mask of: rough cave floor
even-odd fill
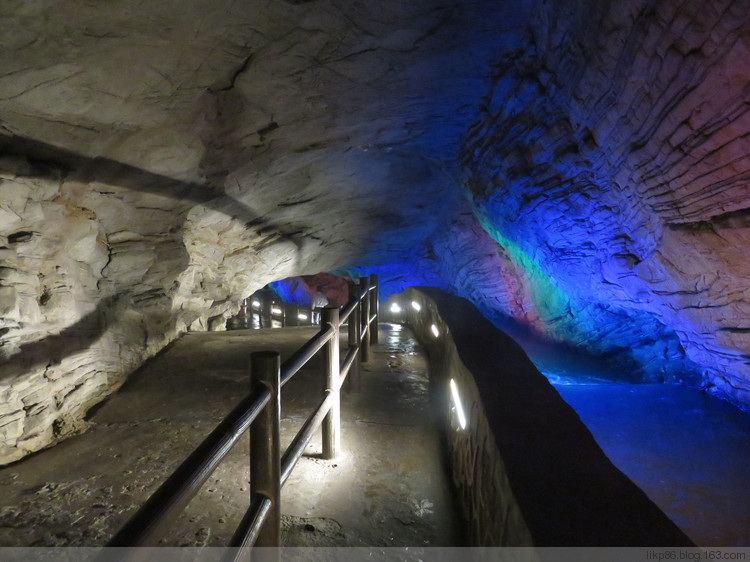
[[[292,328],[283,330],[241,330],[228,332],[187,334],[135,373],[123,388],[91,416],[89,431],[0,470],[0,546],[103,545],[199,442],[248,391],[247,359],[252,350],[278,349],[283,359],[316,332],[316,328]],[[282,491],[283,543],[288,546],[460,546],[464,540],[446,470],[438,417],[431,405],[425,356],[409,330],[397,325],[381,324],[380,345],[373,347],[372,359],[362,369],[361,393],[342,391],[342,454],[334,461],[320,460],[320,438],[315,438]],[[178,546],[225,546],[249,503],[247,439],[242,439],[196,496],[161,544]],[[282,391],[282,447],[286,446],[322,395],[323,377],[306,367]]]
[[[731,404],[700,391],[682,386],[665,384],[634,385],[620,384],[567,384],[555,386],[565,400],[574,408],[612,462],[627,475],[699,546],[750,546],[750,504],[746,500],[750,482],[750,413],[741,411]]]

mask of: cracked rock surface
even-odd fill
[[[681,381],[712,387],[735,401],[749,403],[747,220],[748,0],[502,1],[457,2],[453,0],[264,2],[257,0],[173,0],[135,4],[127,0],[6,0],[0,7],[0,340],[0,463],[9,463],[85,428],[85,411],[118,388],[139,364],[186,331],[221,329],[246,297],[272,280],[333,270],[381,274],[385,294],[413,284],[438,286],[470,298],[494,322],[516,321],[531,333],[610,358],[627,381]]]
[[[749,56],[750,1],[644,1],[621,2],[542,2],[534,16],[528,43],[494,67],[491,86],[461,153],[470,176],[468,182],[478,218],[488,233],[520,267],[520,283],[532,304],[525,320],[544,333],[602,352],[625,350],[639,363],[640,380],[696,382],[744,404],[750,400],[750,345],[747,247],[750,205],[748,135],[750,120],[747,76]],[[490,283],[491,273],[482,270],[473,282]]]
[[[84,411],[117,388],[140,363],[186,330],[221,329],[243,298],[275,279],[351,266],[400,263],[434,233],[460,197],[456,155],[466,116],[482,83],[486,55],[518,35],[515,17],[488,3],[467,8],[448,2],[312,2],[303,4],[197,0],[143,4],[68,0],[4,3],[0,10],[2,60],[0,64],[0,318],[0,464],[9,462],[84,428]]]

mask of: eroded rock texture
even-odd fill
[[[693,371],[736,399],[749,401],[746,238],[748,1],[555,2],[419,0],[413,2],[176,0],[157,2],[62,0],[7,0],[0,7],[0,256],[0,463],[9,462],[83,427],[85,410],[119,386],[127,373],[186,329],[220,329],[242,299],[272,280],[333,270],[381,274],[387,294],[411,284],[435,285],[469,297],[492,319],[521,321],[533,332],[599,352],[630,356],[628,379],[689,380]]]
[[[0,354],[0,463],[9,462],[83,427],[85,410],[118,387],[127,373],[186,329],[219,329],[244,298],[270,281],[343,267],[384,265],[403,277],[414,254],[425,255],[424,246],[463,198],[456,154],[486,77],[487,61],[517,44],[525,12],[492,1],[465,6],[451,1],[382,2],[185,0],[136,4],[127,0],[99,3],[78,0],[8,1],[0,6],[0,144],[2,148],[0,196]]]
[[[647,376],[680,379],[690,370],[681,353],[700,368],[706,381],[740,402],[750,400],[750,345],[747,247],[750,161],[748,155],[750,34],[750,1],[575,2],[540,2],[529,43],[494,69],[491,88],[461,156],[471,173],[470,189],[479,216],[488,233],[525,268],[522,277],[548,307],[541,315],[540,330],[597,349],[628,348],[641,361]]]

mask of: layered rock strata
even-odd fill
[[[1,352],[0,379],[0,459],[7,463],[60,438],[85,428],[85,411],[116,389],[130,372],[183,331],[222,328],[226,316],[237,310],[237,295],[247,291],[253,275],[257,283],[274,279],[275,271],[284,271],[282,252],[265,256],[262,252],[237,260],[238,242],[225,232],[231,231],[233,222],[223,212],[166,194],[171,183],[165,178],[150,178],[162,182],[163,192],[141,191],[66,174],[60,169],[42,167],[17,157],[2,159],[0,251],[4,257],[0,271]],[[245,230],[245,244],[257,246],[264,236]],[[267,269],[252,269],[252,264],[263,256]],[[214,230],[206,225],[223,223],[227,228]]]
[[[627,357],[626,380],[699,381],[738,401],[750,402],[748,295],[747,142],[748,0],[507,1],[456,2],[452,0],[274,2],[219,0],[173,0],[157,3],[9,0],[0,9],[0,149],[0,463],[10,462],[84,426],[86,409],[116,388],[131,369],[187,329],[219,329],[243,299],[272,280],[333,270],[380,274],[384,289],[426,283],[466,295],[497,323],[513,318],[537,334],[596,352]]]
[[[679,380],[697,369],[705,384],[740,402],[750,402],[749,268],[747,259],[750,162],[747,158],[750,115],[748,96],[750,1],[631,1],[623,2],[540,2],[527,44],[495,67],[491,87],[462,152],[476,213],[489,235],[520,264],[527,263],[526,276],[534,287],[546,287],[548,312],[538,325],[540,331],[599,350],[621,347],[632,350],[651,380]]]
[[[0,355],[0,464],[13,461],[85,426],[85,411],[120,385],[127,373],[186,329],[219,329],[246,296],[274,280],[350,266],[393,264],[399,271],[441,225],[461,196],[456,150],[486,71],[486,59],[515,46],[526,11],[490,2],[469,5],[433,0],[410,2],[286,2],[186,0],[139,4],[124,0],[93,4],[84,0],[26,2],[13,0],[0,6],[0,137],[2,180],[0,187]]]

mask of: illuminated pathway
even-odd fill
[[[125,521],[250,388],[246,366],[251,350],[278,349],[284,358],[317,331],[315,327],[277,330],[188,333],[131,377],[127,385],[92,415],[90,431],[0,470],[0,546],[103,545]],[[320,440],[315,438],[282,491],[283,535],[287,546],[432,546],[461,544],[460,524],[454,512],[448,478],[444,470],[438,424],[430,409],[426,359],[409,331],[397,325],[381,324],[380,345],[372,347],[371,361],[363,366],[361,393],[342,392],[342,455],[332,462],[315,457],[320,451]],[[184,546],[225,545],[249,503],[247,439],[242,439],[172,527],[163,544]],[[282,391],[282,443],[285,447],[321,396],[322,378],[309,369],[301,371]]]

